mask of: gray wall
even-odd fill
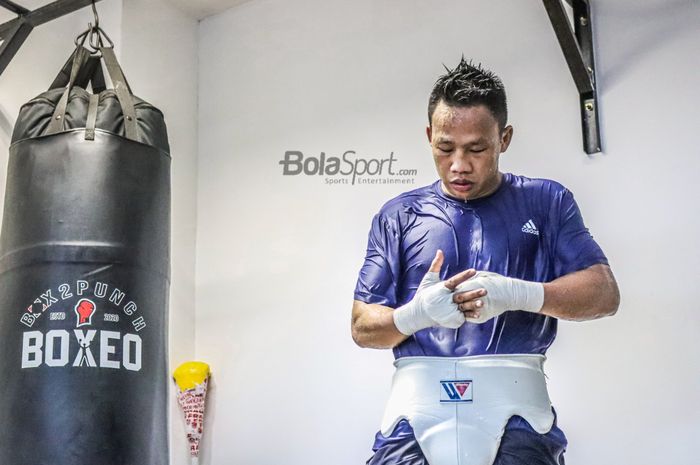
[[[204,464],[268,464],[272,463],[355,464],[365,461],[378,426],[392,371],[390,352],[356,349],[349,335],[350,305],[372,215],[384,201],[403,190],[432,182],[436,178],[424,133],[426,96],[443,64],[454,65],[462,53],[486,64],[502,76],[509,92],[514,142],[502,159],[502,170],[559,180],[575,193],[589,227],[608,255],[624,294],[617,317],[586,323],[563,322],[546,367],[552,397],[570,442],[567,464],[691,464],[693,441],[700,434],[699,355],[695,338],[700,317],[696,309],[699,253],[694,243],[700,230],[696,204],[700,188],[695,180],[700,163],[694,139],[700,102],[697,59],[700,41],[700,6],[697,1],[638,1],[596,2],[595,23],[605,153],[590,158],[582,153],[576,90],[540,1],[314,0],[255,0],[203,21],[200,26],[199,136],[196,355],[214,365],[215,375],[205,442]],[[286,150],[338,156],[349,149],[366,158],[385,158],[393,151],[401,168],[417,168],[416,186],[325,185],[323,176],[282,176],[279,162]]]

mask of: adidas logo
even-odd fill
[[[532,220],[531,219],[522,226],[522,232],[523,232],[539,236],[539,232],[536,226]]]

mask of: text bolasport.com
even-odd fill
[[[295,176],[299,175],[323,177],[325,185],[399,184],[414,184],[418,169],[398,169],[395,164],[398,160],[392,151],[387,158],[365,158],[357,156],[356,152],[352,150],[346,150],[340,157],[334,156],[327,156],[325,152],[321,152],[319,156],[306,156],[300,151],[285,151],[284,158],[278,163],[283,166],[282,175],[287,176]]]

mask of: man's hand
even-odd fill
[[[457,303],[453,300],[452,293],[458,286],[473,277],[476,272],[472,269],[463,271],[443,282],[438,278],[444,259],[442,251],[438,250],[428,272],[423,277],[414,297],[410,302],[396,309],[393,313],[394,324],[403,335],[411,335],[422,329],[438,325],[449,328],[459,328],[465,321],[465,316],[459,309]]]
[[[475,275],[475,270],[467,270],[457,274],[446,281],[440,281],[439,273],[444,260],[442,251],[438,251],[427,272],[420,284],[412,302],[398,309],[376,304],[369,304],[355,299],[353,303],[351,328],[353,340],[361,347],[382,348],[393,348],[402,342],[414,332],[424,328],[441,324],[432,317],[456,327],[461,326],[465,321],[465,317],[457,308],[457,304],[451,301],[453,292],[459,284],[469,279]],[[430,302],[435,295],[443,301],[443,305],[433,308]],[[467,294],[475,298],[480,295],[477,291]],[[445,314],[440,314],[440,309],[446,309]]]
[[[483,323],[509,310],[521,310],[533,312],[539,312],[542,308],[544,301],[544,287],[542,283],[530,282],[506,277],[496,273],[480,271],[476,273],[475,277],[458,285],[453,296],[453,300],[464,314],[466,321],[474,323]]]

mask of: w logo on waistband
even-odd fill
[[[472,380],[441,380],[440,383],[442,388],[440,402],[473,402],[473,397]]]

